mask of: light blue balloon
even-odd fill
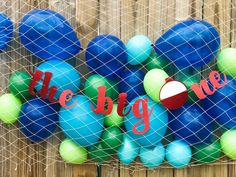
[[[80,84],[80,75],[76,69],[72,66],[66,62],[62,60],[49,60],[39,65],[36,70],[39,70],[45,72],[50,72],[53,74],[50,83],[49,87],[54,86],[56,86],[58,90],[55,96],[55,98],[59,98],[60,95],[63,91],[68,89],[74,92],[74,93],[78,92]],[[36,90],[39,91],[42,87],[42,81],[40,81],[36,86]]]
[[[135,160],[136,156],[137,157],[139,153],[139,146],[133,141],[132,140],[127,134],[124,134],[124,141],[122,145],[118,148],[118,152],[117,154],[119,159],[123,164],[128,165]]]
[[[151,149],[145,148],[141,148],[140,151],[140,159],[141,161],[144,165],[145,166],[149,168],[154,168],[162,164],[164,160],[165,156],[165,149],[163,145],[161,144],[163,143],[159,143],[155,148]]]
[[[150,112],[153,107],[153,111],[149,119],[150,128],[149,129],[146,133],[142,134],[136,134],[133,132],[133,128],[137,123],[141,121],[141,118],[136,118],[133,113],[133,111],[130,112],[124,119],[124,124],[128,134],[139,146],[149,148],[155,147],[163,138],[167,130],[168,121],[168,117],[167,110],[160,104],[156,103],[153,101],[147,96],[140,96],[131,101],[129,105],[127,106],[126,111],[127,113],[127,109],[134,105],[135,101],[139,99],[148,99],[148,110],[149,114]],[[144,125],[143,121],[137,126],[137,130],[140,131],[144,130]],[[139,110],[141,114],[143,112],[142,108],[140,103],[140,108]]]
[[[102,114],[97,114],[93,112],[90,106],[90,102],[88,98],[85,96],[81,95],[77,95],[72,98],[72,100],[67,104],[70,104],[76,101],[78,102],[71,108],[61,108],[59,114],[59,123],[62,130],[65,135],[80,145],[84,147],[87,147],[95,144],[98,143],[102,133],[104,125],[104,118]]]
[[[132,65],[137,65],[145,61],[150,55],[152,51],[152,47],[151,44],[152,44],[150,40],[147,36],[141,35],[137,35],[133,37],[128,41],[128,42],[126,46],[128,55],[128,63]]]
[[[190,146],[188,144],[181,140],[176,140],[168,144],[168,145],[166,149],[166,158],[169,164],[174,167],[177,168],[182,168],[189,164],[189,163],[191,160],[192,156],[192,152]]]

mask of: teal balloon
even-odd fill
[[[139,146],[133,141],[132,140],[127,134],[124,134],[124,141],[122,145],[118,148],[118,150],[117,154],[119,159],[124,165],[128,165],[135,160],[136,156],[137,157],[139,153]]]
[[[145,166],[149,168],[154,168],[162,164],[164,160],[165,156],[165,149],[162,143],[160,143],[154,148],[150,149],[141,147],[140,152],[140,160],[143,164]]]
[[[126,45],[128,56],[128,63],[132,65],[137,65],[145,61],[150,55],[152,51],[151,41],[150,40],[147,36],[141,35],[136,35],[129,40],[127,45]]]
[[[182,168],[188,165],[191,160],[192,156],[192,152],[190,146],[188,144],[181,140],[176,140],[167,145],[166,152],[166,158],[169,164],[175,168]]]

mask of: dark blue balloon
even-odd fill
[[[227,80],[228,80],[227,84],[223,87],[217,90],[214,94],[207,97],[206,99],[202,100],[202,105],[207,112],[212,118],[214,120],[215,120],[222,126],[226,128],[236,128],[236,103],[235,105],[236,97],[236,92],[235,94],[236,86],[236,80],[232,78],[229,76],[227,76]],[[212,88],[211,84],[209,88]],[[222,75],[221,78],[222,80]]]
[[[30,140],[34,142],[39,142],[44,140],[50,136],[55,130],[57,126],[58,120],[58,115],[57,111],[59,111],[58,106],[51,103],[45,101],[39,98],[35,98],[23,104],[20,114],[19,121],[19,127],[21,132]]]
[[[212,120],[202,108],[194,104],[192,105],[186,104],[179,109],[171,111],[170,116],[170,120],[169,125],[170,129],[176,137],[177,139],[181,139],[192,145],[201,144],[206,144],[211,142],[212,138]]]
[[[91,41],[88,45],[87,49],[86,50],[86,62],[89,69],[96,73],[101,75],[110,79],[119,79],[122,72],[125,68],[125,64],[127,63],[127,55],[126,48],[124,44],[120,39],[115,36],[111,35],[100,35],[91,40]]]
[[[2,13],[0,13],[0,51],[2,51],[6,49],[7,45],[13,37],[13,24],[11,20],[6,15]]]
[[[177,67],[200,67],[210,62],[217,54],[220,44],[220,37],[218,32],[214,26],[205,21],[194,19],[190,19],[177,24],[170,29],[159,38],[155,43],[155,48],[154,46],[156,52],[160,57],[164,57],[175,63]]]
[[[19,33],[21,41],[26,48],[35,55],[42,59],[48,60],[53,59],[67,59],[72,57],[77,54],[80,50],[80,43],[75,32],[71,26],[65,18],[61,15],[53,11],[46,9],[35,9],[26,14],[21,21],[19,27]]]
[[[138,96],[144,95],[145,93],[145,91],[143,85],[143,80],[145,75],[143,71],[136,69],[132,69],[124,71],[121,75],[122,80],[119,83],[118,88],[119,86],[119,90],[120,94],[122,92],[127,93],[127,100],[130,101],[131,101]]]

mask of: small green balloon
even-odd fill
[[[20,100],[21,99],[16,98],[13,94],[5,94],[0,97],[0,118],[3,122],[7,124],[11,124],[15,123],[18,119],[20,112],[22,104]]]
[[[181,79],[180,77],[180,81],[184,83],[186,86],[188,90],[188,98],[189,96],[188,101],[190,102],[194,102],[198,100],[198,98],[193,90],[190,89],[191,87],[194,83],[198,83],[200,82],[200,78],[196,77],[197,76],[184,75]]]
[[[102,146],[100,142],[99,144],[98,144],[94,146],[89,147],[88,152],[89,152],[89,156],[91,159],[92,160],[100,164],[104,162],[109,161],[111,159],[112,155],[111,155],[109,150],[105,150]]]
[[[198,163],[202,163],[200,164],[207,163],[211,163],[216,161],[221,155],[221,147],[219,142],[217,141],[216,141],[211,144],[207,144],[197,145],[194,147],[193,148],[193,159]]]
[[[160,95],[160,91],[162,87],[166,82],[166,80],[169,76],[168,75],[164,70],[158,69],[153,69],[149,71],[148,71],[145,76],[144,79],[143,84],[144,82],[144,88],[147,94],[152,100],[156,102],[160,102],[159,95]]]
[[[104,77],[100,75],[96,74],[95,74],[93,75],[92,75],[86,80],[85,85],[85,95],[87,95],[93,103],[97,103],[98,89],[98,87],[102,86],[106,86],[106,96],[107,96],[114,100],[118,97],[117,85],[115,85],[113,81],[110,81]]]
[[[118,115],[117,110],[118,105],[116,104],[113,105],[113,109],[111,113],[111,114],[105,116],[104,122],[105,126],[110,127],[115,126],[119,127],[122,126],[124,118]]]
[[[111,150],[111,153],[117,152],[116,151],[120,146],[123,142],[123,134],[119,128],[115,127],[110,127],[106,129],[105,129],[102,135],[102,143],[101,141],[102,147],[106,150]]]
[[[236,145],[236,130],[229,130],[227,131],[221,136],[220,141],[221,146],[222,150],[225,154],[225,155],[234,160],[236,160],[236,147],[235,149]]]
[[[217,65],[219,70],[227,75],[229,75],[233,77],[236,77],[236,49],[234,48],[226,48],[224,49],[219,53],[217,61]]]
[[[158,56],[157,55],[154,51],[147,59],[144,63],[145,69],[149,71],[153,69],[161,69],[168,70],[168,61]]]
[[[31,96],[28,89],[31,81],[31,77],[28,73],[24,72],[16,72],[12,74],[9,81],[9,88],[11,93],[17,97],[24,100],[28,99]]]
[[[86,162],[87,160],[87,150],[83,147],[82,147],[75,143],[71,140],[69,139],[65,139],[65,140],[61,142],[59,149],[60,156],[61,156],[63,160],[67,163],[76,164],[82,164]]]

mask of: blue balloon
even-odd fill
[[[207,112],[217,123],[226,128],[236,128],[236,108],[235,104],[236,96],[235,92],[236,88],[236,80],[229,76],[227,76],[228,83],[227,81],[226,85],[219,89],[213,94],[209,96],[205,99],[201,101],[204,108]],[[212,87],[209,83],[210,88],[212,88]],[[222,74],[221,77],[223,77]],[[222,79],[221,82],[222,84]]]
[[[200,67],[208,63],[216,57],[220,44],[220,37],[218,32],[214,26],[205,21],[195,19],[186,20],[181,22],[174,26],[161,36],[155,43],[155,50],[158,55],[164,57],[170,61],[175,63],[177,67],[183,68],[184,67]]]
[[[97,143],[98,143],[99,140],[103,131],[104,123],[104,119],[103,115],[94,113],[91,108],[89,99],[85,96],[81,95],[76,95],[78,96],[74,96],[68,104],[73,103],[77,101],[76,105],[71,108],[64,108],[62,107],[59,113],[59,120],[60,126],[65,135],[72,140],[82,146],[85,147],[91,146]]]
[[[133,128],[139,121],[140,123],[140,118],[136,118],[133,113],[133,111],[130,112],[124,119],[124,124],[128,134],[132,139],[132,140],[136,142],[139,146],[149,148],[155,147],[163,138],[167,130],[168,118],[167,110],[160,104],[156,103],[146,96],[141,96],[136,98],[132,101],[130,103],[126,109],[126,111],[132,106],[133,106],[136,100],[141,99],[148,99],[148,110],[149,114],[150,112],[153,107],[153,111],[149,119],[150,128],[149,129],[146,133],[142,134],[136,134],[133,132]],[[143,131],[145,127],[143,122],[141,122],[137,127],[138,132],[139,131]],[[143,111],[141,105],[140,107],[140,114]]]
[[[144,165],[145,166],[149,168],[154,168],[162,164],[164,160],[165,156],[165,149],[163,145],[161,144],[163,143],[158,143],[158,144],[155,148],[151,149],[143,148],[140,149],[140,160]]]
[[[147,36],[141,35],[137,35],[133,37],[132,37],[128,42],[126,46],[128,55],[128,63],[132,65],[136,65],[140,64],[146,60],[150,55],[152,51],[152,44],[150,40]]]
[[[119,90],[120,94],[122,92],[127,93],[127,100],[130,101],[131,101],[138,96],[144,95],[145,93],[145,91],[143,85],[143,80],[145,75],[143,71],[136,69],[132,68],[134,69],[126,70],[121,74],[121,76],[122,80],[120,81],[118,85]]]
[[[189,161],[190,163],[192,157],[192,153],[191,149],[189,145],[183,141],[179,140],[176,140],[167,145],[166,152],[166,158],[169,164],[175,168],[182,168],[189,164]]]
[[[133,141],[132,140],[129,136],[130,135],[125,134],[123,135],[124,141],[120,147],[119,146],[117,154],[119,159],[123,164],[128,165],[135,160],[136,156],[137,157],[139,153],[139,146]]]
[[[22,133],[30,140],[34,142],[39,142],[44,140],[50,136],[55,130],[57,126],[58,120],[58,115],[57,111],[59,111],[59,106],[48,102],[43,100],[39,98],[35,98],[31,100],[30,100],[23,104],[20,114],[19,119],[19,128]]]
[[[86,50],[86,62],[89,69],[96,73],[101,75],[110,79],[120,79],[120,75],[125,68],[125,64],[127,63],[127,57],[126,48],[124,44],[120,39],[115,36],[111,35],[100,35],[91,40],[91,41],[88,45],[87,49]]]
[[[77,70],[72,66],[66,62],[62,60],[48,60],[50,61],[46,61],[38,66],[36,69],[44,72],[50,72],[53,74],[50,83],[49,87],[54,86],[56,86],[58,90],[55,96],[57,98],[59,98],[60,94],[65,90],[69,90],[68,89],[74,92],[74,93],[78,92],[80,84],[80,76]],[[36,86],[36,90],[39,91],[42,87],[42,81],[40,81]]]
[[[58,13],[48,9],[34,9],[25,15],[21,21],[19,25],[19,34],[21,41],[26,48],[36,56],[42,59],[48,60],[55,59],[68,59],[74,57],[80,50],[80,43],[75,32],[72,27],[64,17]]]
[[[193,145],[200,144],[207,144],[211,142],[212,138],[213,123],[211,119],[207,113],[200,107],[195,104],[191,105],[190,104],[186,104],[180,108],[176,110],[171,111],[169,125],[170,129],[176,137],[185,141],[189,144]]]
[[[0,13],[0,51],[2,51],[6,49],[7,45],[11,40],[13,37],[13,24],[11,20],[3,13]]]

